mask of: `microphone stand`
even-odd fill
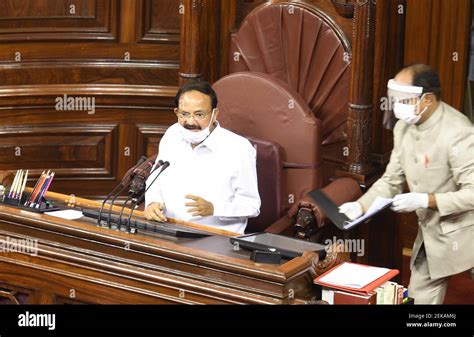
[[[110,222],[111,220],[111,216],[114,203],[117,197],[127,188],[131,185],[132,181],[132,179],[130,179],[129,183],[121,188],[120,191],[115,194],[111,201],[110,207],[108,213],[107,224],[108,228],[111,228]],[[150,166],[144,168],[139,172],[135,174],[141,174],[146,170],[150,168]],[[152,162],[147,162],[151,164],[151,168],[153,166]],[[100,212],[99,217],[100,219],[101,214]]]
[[[131,191],[130,195],[126,200],[123,205],[121,209],[119,218],[118,223],[118,229],[121,229],[122,221],[122,217],[126,206],[129,201],[132,200],[132,204],[136,202],[137,198],[137,196],[141,194],[139,193],[141,189],[141,188],[137,191]],[[163,161],[159,160],[156,165],[156,167],[152,170],[148,176],[150,176],[158,169],[163,165]],[[143,177],[145,181],[149,177]],[[141,181],[140,184],[143,184],[143,181]],[[133,185],[133,181],[132,179],[132,183]],[[127,229],[128,231],[128,227],[127,225]]]
[[[99,216],[97,221],[97,225],[100,226],[101,222],[101,217],[105,204],[110,197],[115,193],[116,193],[119,187],[122,186],[123,182],[132,175],[135,169],[146,161],[147,158],[144,156],[142,156],[134,167],[130,170],[129,174],[126,175],[119,184],[115,186],[113,190],[109,193],[102,203],[100,209]]]
[[[131,232],[130,225],[130,221],[136,206],[142,202],[146,194],[150,187],[154,184],[157,179],[163,172],[165,170],[170,166],[170,163],[167,161],[161,165],[161,170],[150,184],[145,190],[141,196],[132,204],[131,211],[128,217],[127,222],[127,230]],[[121,224],[121,217],[119,220]]]

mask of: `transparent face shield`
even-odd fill
[[[382,124],[387,129],[393,129],[398,120],[402,117],[394,111],[400,111],[400,107],[407,110],[412,110],[416,108],[423,95],[423,89],[424,88],[397,82],[393,79],[388,81],[387,90],[387,100],[381,101],[382,103],[380,108],[384,112]]]
[[[409,105],[416,105],[419,103],[423,93],[423,87],[408,85],[396,82],[396,81],[392,79],[388,81],[387,92],[388,97],[392,105],[398,103]]]

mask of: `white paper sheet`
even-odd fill
[[[318,281],[337,286],[342,286],[355,288],[360,289],[384,275],[390,271],[390,269],[377,267],[365,266],[356,264],[348,263],[343,263],[343,264],[327,275],[322,278]]]
[[[63,219],[72,220],[78,219],[82,217],[83,216],[81,211],[80,211],[70,209],[64,210],[63,210],[48,212],[43,213],[52,216],[58,217]]]
[[[387,198],[377,197],[369,208],[364,214],[364,215],[358,218],[353,221],[346,224],[344,226],[345,229],[348,229],[368,219],[381,210],[386,206],[392,203],[393,199]]]

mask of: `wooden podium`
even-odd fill
[[[313,282],[316,272],[317,254],[312,252],[277,265],[255,263],[249,259],[250,252],[241,249],[236,251],[229,240],[229,236],[217,234],[202,238],[179,238],[149,233],[132,234],[97,226],[95,220],[84,217],[73,221],[31,212],[0,204],[0,242],[6,243],[18,240],[34,240],[38,254],[28,254],[8,249],[0,250],[0,303],[59,304],[69,303],[122,304],[225,304],[300,304],[309,303],[319,294]]]

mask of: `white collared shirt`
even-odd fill
[[[161,140],[159,146],[158,160],[169,161],[170,165],[156,180],[146,193],[145,200],[146,207],[153,202],[158,202],[165,205],[165,216],[185,221],[208,225],[235,232],[243,233],[247,224],[247,218],[259,216],[261,203],[258,191],[256,167],[256,151],[248,140],[217,125],[211,134],[200,144],[193,149],[190,144],[185,140],[181,131],[182,126],[177,123],[168,128]],[[205,217],[193,217],[184,203],[194,202],[184,196],[188,194],[198,196],[212,203],[214,207],[214,215]],[[159,169],[147,179],[147,188],[152,183]]]

